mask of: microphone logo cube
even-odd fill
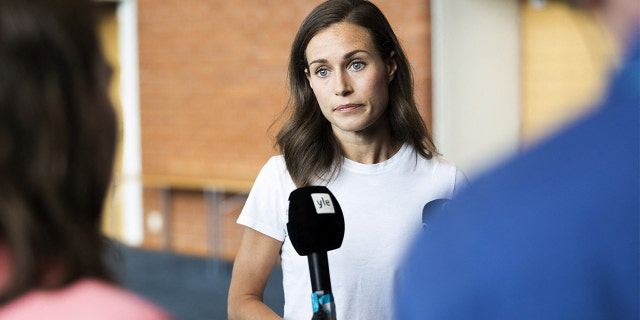
[[[306,186],[293,190],[289,197],[289,201],[287,230],[291,243],[300,256],[306,256],[312,253],[317,253],[329,251],[340,247],[344,236],[345,227],[343,213],[338,201],[328,188],[324,186]]]
[[[333,203],[331,202],[331,198],[329,194],[325,193],[312,193],[311,195],[317,214],[335,214],[335,209]]]

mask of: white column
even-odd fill
[[[121,70],[120,91],[123,115],[123,128],[124,136],[123,140],[122,171],[120,194],[122,213],[122,234],[124,243],[135,246],[142,244],[144,231],[143,226],[142,186],[140,178],[141,172],[140,116],[139,111],[139,75],[137,35],[137,4],[135,0],[123,0],[119,3],[117,11],[119,30],[119,41]]]
[[[520,124],[519,27],[519,16],[518,1],[504,0],[432,0],[432,27],[433,43],[432,47],[433,83],[433,117],[434,137],[437,145],[446,158],[455,162],[471,178],[518,149]]]

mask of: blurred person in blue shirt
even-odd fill
[[[640,3],[636,0],[582,0],[583,6],[596,12],[625,46],[623,64],[613,74],[604,98],[592,112],[571,124],[548,140],[485,174],[442,209],[432,212],[424,232],[417,239],[406,262],[396,294],[396,315],[399,320],[419,319],[640,319],[640,229],[639,152],[640,140]]]

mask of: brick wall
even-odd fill
[[[228,1],[214,0],[138,0],[139,26],[140,103],[143,175],[164,175],[174,177],[204,177],[252,181],[264,162],[276,152],[272,148],[275,131],[267,130],[287,100],[286,78],[287,60],[292,40],[301,21],[319,1],[249,0]],[[163,225],[170,228],[171,250],[200,255],[213,253],[233,258],[241,230],[234,222],[243,202],[243,195],[223,194],[225,207],[220,215],[218,229],[212,226],[203,191],[174,188],[169,196],[170,220]],[[430,15],[428,1],[422,0],[374,1],[387,16],[404,46],[415,70],[416,98],[425,119],[430,123]],[[146,219],[163,211],[159,188],[147,186],[144,193],[144,210]],[[144,247],[163,248],[163,234],[146,227]],[[216,230],[225,232],[215,242],[211,233]]]

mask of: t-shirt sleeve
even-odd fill
[[[271,158],[262,168],[257,177],[246,201],[237,223],[255,230],[268,236],[280,241],[284,241],[286,234],[286,219],[288,204],[288,197],[290,192],[294,187],[283,160],[281,157],[276,156]]]
[[[459,193],[469,185],[469,181],[465,174],[458,168],[456,168],[455,182],[454,183],[453,197],[457,196]]]

